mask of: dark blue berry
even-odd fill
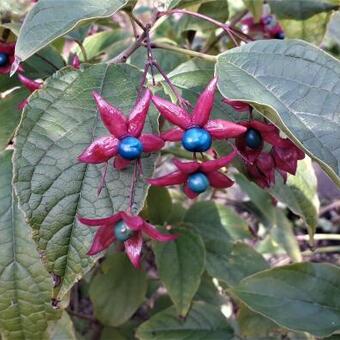
[[[264,25],[270,25],[273,21],[273,17],[269,15],[265,17],[264,16],[263,21]]]
[[[0,67],[6,66],[8,64],[9,60],[8,54],[3,52],[0,52]]]
[[[185,131],[182,138],[182,144],[185,149],[192,152],[202,152],[206,151],[210,148],[212,143],[212,139],[210,133],[204,129],[196,127],[195,128],[191,128]]]
[[[276,39],[284,39],[285,38],[285,34],[282,30],[281,32],[278,32],[275,36]]]
[[[115,236],[118,241],[123,242],[127,240],[133,236],[133,230],[132,230],[126,226],[126,225],[121,219],[114,227],[114,232]]]
[[[189,176],[188,179],[187,183],[189,188],[194,192],[197,193],[201,193],[205,191],[206,191],[209,186],[209,181],[207,177],[204,173],[198,172]]]
[[[261,147],[262,143],[262,137],[260,133],[256,130],[251,128],[247,130],[245,137],[245,141],[247,146],[252,149],[257,149]]]
[[[133,160],[139,158],[141,154],[143,151],[143,146],[142,144],[137,138],[129,136],[130,137],[126,137],[120,141],[120,142],[118,150],[118,154],[123,158],[127,160]]]

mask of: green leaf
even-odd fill
[[[268,335],[274,330],[278,329],[279,326],[269,319],[258,313],[254,312],[248,308],[243,304],[241,304],[237,315],[237,320],[240,328],[240,332],[242,336],[246,337],[250,337],[250,339],[272,339]]]
[[[245,238],[248,238],[252,237],[247,222],[238,214],[231,208],[223,205],[217,205],[217,209],[218,209],[222,224],[225,229],[232,238],[233,240],[237,240]]]
[[[273,204],[272,199],[269,193],[262,189],[253,182],[249,181],[243,174],[239,173],[234,175],[235,180],[240,187],[249,197],[251,201],[261,213],[265,219],[267,223],[264,223],[269,227],[275,220],[275,209]]]
[[[84,48],[85,48],[88,60],[92,60],[94,58],[98,57],[100,54],[105,52],[111,45],[120,41],[128,38],[129,36],[128,32],[121,30],[116,30],[114,31],[105,31],[94,34],[86,37],[83,43]],[[78,45],[75,51],[79,56],[81,61],[84,61],[84,57]]]
[[[180,236],[176,241],[161,244],[155,242],[153,247],[156,257],[156,262],[160,277],[176,307],[177,312],[182,316],[186,315],[190,307],[191,302],[200,285],[201,277],[203,273],[205,265],[205,253],[204,244],[200,236],[183,228],[177,230]]]
[[[7,339],[43,339],[46,335],[46,331],[49,320],[57,317],[59,313],[52,310],[50,295],[52,287],[51,278],[41,263],[33,241],[30,237],[30,228],[25,222],[22,212],[18,209],[16,199],[11,185],[12,177],[12,165],[11,161],[12,151],[5,151],[0,154],[0,231],[1,235],[0,242],[0,334]]]
[[[268,264],[262,256],[251,247],[246,244],[237,241],[232,247],[230,251],[226,253],[226,249],[220,249],[216,246],[216,256],[210,259],[207,269],[210,275],[228,284],[228,286],[234,286],[239,283],[239,281],[248,276],[257,272],[262,271],[268,268]]]
[[[232,291],[245,303],[253,310],[271,319],[283,327],[298,331],[305,331],[317,336],[325,336],[330,334],[340,328],[340,289],[339,285],[340,275],[340,268],[329,264],[309,263],[301,263],[271,269],[256,274],[244,279]]]
[[[217,306],[222,306],[222,305],[227,303],[228,299],[228,297],[224,296],[218,289],[218,288],[213,282],[213,278],[206,273],[205,272],[202,276],[200,286],[194,298],[195,301],[201,301]]]
[[[122,7],[127,4],[127,0],[73,0],[70,4],[70,0],[61,0],[56,2],[55,0],[44,0],[38,2],[32,9],[26,17],[20,31],[16,46],[16,56],[22,61],[24,61],[42,48],[46,46],[56,39],[62,36],[73,29],[76,25],[85,20],[99,18],[108,17],[112,15]]]
[[[228,9],[228,0],[216,0],[212,1],[203,2],[199,7],[197,12],[203,15],[207,16],[216,20],[220,22],[226,22],[228,18],[229,14]],[[216,26],[200,18],[195,17],[187,15],[181,17],[178,23],[178,28],[179,32],[187,31],[189,30],[200,31],[204,33],[208,31],[215,30]]]
[[[65,311],[64,311],[61,318],[56,322],[52,325],[49,326],[49,339],[52,340],[77,340],[76,336],[72,321],[67,312]]]
[[[124,171],[117,171],[109,165],[105,184],[99,197],[97,197],[97,189],[105,165],[88,165],[78,162],[77,157],[95,138],[108,134],[100,120],[91,92],[95,90],[99,92],[110,102],[126,113],[130,111],[136,99],[141,73],[130,65],[106,65],[102,64],[90,67],[82,71],[67,68],[57,73],[47,81],[43,89],[33,94],[25,112],[16,138],[15,165],[15,176],[14,180],[20,203],[33,230],[33,236],[49,272],[60,278],[60,285],[54,288],[53,297],[60,300],[76,281],[91,268],[95,259],[86,255],[92,241],[95,228],[89,228],[77,222],[77,215],[89,217],[103,217],[128,208],[133,169],[132,165]],[[142,209],[148,186],[140,176],[136,184],[132,212],[137,213]],[[144,131],[156,133],[158,129],[157,115],[154,109],[150,109]],[[145,178],[152,177],[156,155],[141,159]]]
[[[324,38],[326,30],[330,15],[330,13],[321,13],[306,20],[280,20],[280,23],[283,27],[283,29],[287,38],[292,38],[304,40],[312,43],[315,45],[320,45]]]
[[[101,266],[102,272],[96,275],[90,285],[89,294],[94,307],[94,311],[96,318],[104,324],[110,326],[117,326],[122,324],[130,318],[144,301],[147,288],[147,281],[145,272],[135,269],[132,265],[127,257],[125,253],[116,253],[106,259]]]
[[[281,176],[277,176],[275,186],[268,191],[278,200],[286,204],[288,208],[298,215],[301,216],[309,228],[311,238],[315,232],[318,223],[319,207],[320,203],[318,198],[317,189],[317,179],[310,158],[306,157],[305,160],[299,161],[296,176],[289,175],[286,184],[282,180]]]
[[[340,7],[335,1],[327,0],[293,0],[295,1],[287,0],[269,0],[270,7],[273,13],[275,13],[279,18],[284,19],[291,19],[304,20],[309,18],[319,13],[332,11]]]
[[[217,205],[211,202],[205,202],[201,201],[194,204],[188,209],[184,218],[184,222],[194,227],[194,228],[202,237],[207,247],[210,241],[221,241],[228,242],[231,240],[230,236],[221,223],[221,219],[220,212]],[[210,248],[208,246],[207,250]]]
[[[230,236],[222,224],[221,217],[221,212],[223,217],[223,209],[219,209],[217,204],[209,202],[198,202],[190,208],[185,216],[184,222],[201,235],[205,244],[206,252],[206,270],[212,276],[224,281],[230,285],[236,284],[240,279],[253,273],[267,268],[267,265],[262,256],[250,247],[241,243],[237,243],[233,244]]]
[[[249,10],[252,14],[255,22],[259,22],[263,12],[263,0],[243,0],[243,1],[245,5]]]
[[[327,30],[327,37],[328,37],[333,40],[339,45],[340,45],[340,12],[338,11],[334,13],[333,13],[329,22],[329,24]]]
[[[141,340],[149,340],[153,339],[162,340],[168,340],[172,339],[181,340],[196,340],[200,339],[219,340],[228,340],[233,338],[233,331],[227,322],[226,318],[222,314],[219,309],[203,302],[196,302],[193,305],[189,313],[185,319],[178,318],[177,316],[175,307],[171,307],[166,310],[159,313],[154,316],[149,320],[141,325],[137,330],[136,337]]]
[[[158,187],[152,186],[149,191],[146,202],[147,204],[147,212],[148,220],[153,224],[163,225],[166,224],[172,212],[173,207],[172,204],[172,200],[170,195],[167,189],[163,187]]]
[[[13,136],[15,130],[19,123],[21,116],[21,112],[18,108],[19,103],[21,103],[29,94],[26,89],[18,89],[13,91],[0,101],[0,122],[1,120],[0,129],[0,151],[6,147]]]
[[[289,255],[294,262],[302,262],[302,256],[300,250],[299,245],[293,231],[293,225],[289,219],[285,215],[282,210],[277,208],[276,211],[276,222],[274,226],[270,229],[270,234],[275,242],[283,247],[288,255]]]
[[[59,69],[65,66],[65,62],[62,57],[57,51],[56,49],[50,46],[47,46],[35,54],[26,61],[23,65],[25,71],[25,75],[30,78],[36,79],[37,78],[45,78],[52,75]]]
[[[312,157],[320,163],[323,168],[333,179],[336,183],[340,184],[339,176],[340,172],[339,150],[340,146],[340,129],[338,115],[339,106],[337,85],[340,80],[340,64],[337,60],[321,50],[302,41],[294,40],[269,40],[267,41],[256,41],[231,50],[219,55],[216,70],[219,80],[219,89],[223,95],[230,98],[248,102],[275,124]]]

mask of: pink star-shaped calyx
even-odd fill
[[[162,116],[170,122],[177,126],[160,135],[166,141],[178,141],[182,140],[182,144],[187,150],[195,152],[203,152],[210,148],[212,138],[219,139],[233,138],[238,136],[247,130],[244,126],[228,121],[219,119],[213,120],[209,120],[213,107],[215,94],[217,86],[217,78],[213,78],[203,92],[201,93],[191,114],[181,107],[159,97],[153,95],[152,101]]]
[[[158,231],[155,227],[138,216],[132,216],[123,211],[120,211],[110,217],[94,219],[81,217],[77,217],[80,222],[90,227],[98,227],[97,231],[93,240],[91,247],[88,252],[88,255],[95,255],[109,247],[112,243],[117,241],[123,243],[125,251],[131,262],[136,268],[140,268],[141,257],[143,242],[143,233],[152,239],[161,242],[168,242],[176,239],[180,235],[176,234],[164,234]]]
[[[200,193],[205,191],[210,186],[219,189],[231,187],[234,183],[230,178],[219,171],[218,170],[227,165],[232,161],[237,154],[236,149],[233,152],[226,156],[216,160],[211,160],[200,163],[196,161],[187,162],[183,162],[176,159],[173,162],[177,169],[177,170],[161,177],[148,180],[148,183],[155,186],[165,186],[183,184],[184,193],[191,199],[197,197]]]
[[[94,91],[93,96],[96,102],[102,121],[112,135],[101,137],[92,142],[90,146],[86,148],[78,158],[82,162],[92,164],[97,164],[106,162],[113,157],[115,157],[114,166],[120,170],[125,168],[129,165],[130,161],[140,158],[142,153],[149,153],[158,151],[163,147],[164,141],[159,136],[151,134],[142,134],[147,114],[150,104],[152,95],[150,90],[146,89],[133,108],[128,118],[117,108],[108,103],[101,95]]]

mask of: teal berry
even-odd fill
[[[133,160],[139,158],[141,154],[143,151],[143,146],[141,142],[138,139],[134,137],[129,136],[124,138],[120,141],[120,142],[118,150],[118,154],[123,158],[127,160]]]
[[[201,193],[205,191],[206,191],[209,186],[209,181],[207,177],[204,173],[200,172],[198,172],[189,176],[187,182],[188,186],[193,192],[197,193]]]
[[[114,232],[115,236],[118,241],[123,242],[127,240],[133,236],[133,230],[132,230],[126,226],[126,225],[122,220],[118,222],[117,223],[114,227]]]
[[[184,132],[182,139],[182,144],[185,149],[191,152],[203,152],[208,150],[211,146],[212,142],[212,138],[209,132],[204,129],[196,127],[188,129]]]
[[[9,58],[7,53],[1,52],[0,53],[0,67],[6,66],[8,64]]]
[[[249,129],[248,129],[246,133],[245,138],[246,145],[250,148],[255,150],[260,148],[262,144],[262,139],[261,134],[256,130],[251,128]]]

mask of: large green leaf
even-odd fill
[[[241,336],[248,337],[251,339],[275,339],[270,337],[269,338],[269,334],[274,330],[279,328],[279,326],[269,319],[258,313],[254,312],[248,308],[244,304],[240,304],[239,310],[237,314],[237,319],[240,329]]]
[[[85,48],[88,60],[90,60],[98,56],[106,51],[111,45],[120,41],[128,38],[129,36],[128,32],[121,30],[116,30],[114,31],[105,31],[94,34],[86,37],[83,43],[84,48]],[[84,57],[79,46],[76,46],[75,52],[80,56],[80,60],[84,61]]]
[[[301,263],[271,269],[253,275],[241,281],[239,285],[234,288],[233,292],[254,311],[258,312],[271,319],[280,325],[287,328],[298,331],[305,331],[317,336],[325,336],[330,334],[340,328],[340,289],[339,285],[340,275],[340,268],[329,264],[307,263]]]
[[[283,29],[287,38],[292,38],[304,40],[312,43],[318,46],[323,41],[325,34],[330,15],[330,13],[321,13],[306,20],[292,20],[290,19],[280,20],[280,23],[283,27]]]
[[[269,2],[271,9],[279,18],[292,19],[304,20],[309,18],[319,13],[324,12],[328,12],[333,10],[339,7],[335,0],[330,0],[276,0],[269,0]]]
[[[270,40],[266,41],[256,41],[231,50],[219,55],[216,70],[219,80],[219,88],[222,94],[227,97],[251,103],[261,113],[277,125],[312,157],[317,160],[330,176],[339,184],[340,164],[340,124],[339,117],[340,103],[339,99],[340,64],[337,60],[321,50],[302,41],[294,40]]]
[[[270,234],[275,244],[280,245],[286,252],[291,258],[295,262],[302,262],[302,257],[298,242],[293,231],[293,223],[289,220],[281,209],[275,209],[276,213],[276,222],[270,230]]]
[[[103,217],[128,208],[133,169],[132,165],[124,171],[116,171],[109,165],[105,184],[99,198],[96,191],[105,165],[88,165],[77,162],[77,157],[95,138],[109,134],[98,118],[96,106],[91,94],[92,90],[99,91],[108,101],[121,108],[123,112],[129,112],[135,101],[141,73],[130,65],[107,65],[101,64],[79,71],[68,68],[56,73],[46,84],[43,89],[32,95],[17,134],[15,158],[15,184],[20,203],[33,230],[33,235],[49,272],[60,278],[52,296],[60,299],[81,276],[90,269],[94,259],[85,255],[92,240],[94,228],[88,228],[78,222],[77,214],[89,217]],[[148,186],[140,176],[135,187],[135,195],[132,209],[133,213],[138,213],[143,206]],[[152,177],[155,155],[141,159],[145,178]],[[157,132],[157,114],[151,108],[144,131]]]
[[[21,111],[18,109],[18,105],[29,95],[28,91],[24,89],[17,89],[9,94],[4,98],[0,102],[0,122],[1,120],[0,129],[0,150],[5,149],[13,135],[15,130],[19,123],[21,115]]]
[[[64,311],[61,318],[56,322],[53,324],[49,326],[49,339],[52,340],[75,340],[77,339],[73,325],[72,321],[70,317],[67,313],[68,312]]]
[[[178,318],[177,316],[175,307],[171,307],[157,314],[138,328],[136,335],[138,339],[145,340],[157,339],[158,340],[168,340],[172,339],[181,340],[199,340],[203,339],[216,340],[228,340],[233,338],[233,331],[227,322],[226,318],[222,314],[219,309],[203,302],[196,302],[193,305],[189,313],[185,319]]]
[[[107,258],[101,266],[102,273],[97,274],[91,283],[89,293],[92,302],[94,306],[94,312],[97,318],[104,324],[110,326],[117,326],[128,320],[142,303],[144,301],[147,287],[146,273],[135,269],[132,265],[127,257],[125,253],[116,253]]]
[[[235,284],[244,277],[267,268],[267,264],[261,255],[247,245],[240,243],[233,244],[230,236],[222,222],[223,217],[223,209],[219,209],[219,206],[210,202],[198,202],[191,207],[185,215],[184,222],[191,226],[197,232],[202,236],[206,249],[206,270],[211,276],[222,280],[231,285]]]
[[[277,176],[275,186],[268,191],[278,200],[286,204],[290,210],[291,210],[296,214],[302,217],[305,222],[309,227],[313,234],[317,226],[318,220],[319,201],[317,193],[317,180],[310,158],[306,157],[305,159],[299,162],[297,172],[295,176],[288,175],[287,183],[283,183],[281,176]]]
[[[95,0],[62,0],[58,1],[52,0],[40,0],[33,8],[26,17],[20,31],[16,47],[16,56],[23,61],[59,37],[65,34],[71,30],[80,22],[85,20],[110,16],[127,4],[127,0],[103,0],[99,1]]]
[[[34,243],[30,237],[30,228],[25,222],[22,212],[18,209],[16,199],[11,185],[12,177],[12,165],[11,161],[12,151],[5,151],[0,154],[0,275],[0,333],[7,339],[42,339],[46,336],[46,332],[48,320],[59,316],[52,308],[50,294],[52,288],[51,279],[41,262]]]
[[[178,230],[180,237],[174,241],[164,244],[156,243],[153,248],[156,256],[156,261],[160,276],[160,278],[165,285],[170,296],[174,303],[179,314],[185,316],[189,310],[191,302],[197,290],[198,290],[205,265],[205,251],[203,242],[200,236],[183,228]]]
[[[340,12],[338,11],[332,14],[327,30],[327,37],[333,40],[339,45],[340,45]]]
[[[248,195],[250,199],[252,204],[257,208],[262,215],[266,223],[265,223],[269,228],[274,222],[276,217],[275,210],[271,197],[269,193],[262,189],[253,182],[249,181],[243,174],[239,173],[234,175],[235,180],[242,190]]]
[[[268,268],[268,264],[262,256],[251,247],[246,244],[237,241],[231,248],[230,252],[225,251],[228,249],[220,248],[216,245],[215,256],[210,258],[207,270],[211,276],[223,281],[230,286],[238,284],[240,280],[250,275]]]
[[[146,212],[148,220],[153,224],[160,225],[165,225],[170,217],[173,209],[172,200],[170,195],[167,189],[163,187],[158,187],[152,186],[149,191],[146,201]]]

